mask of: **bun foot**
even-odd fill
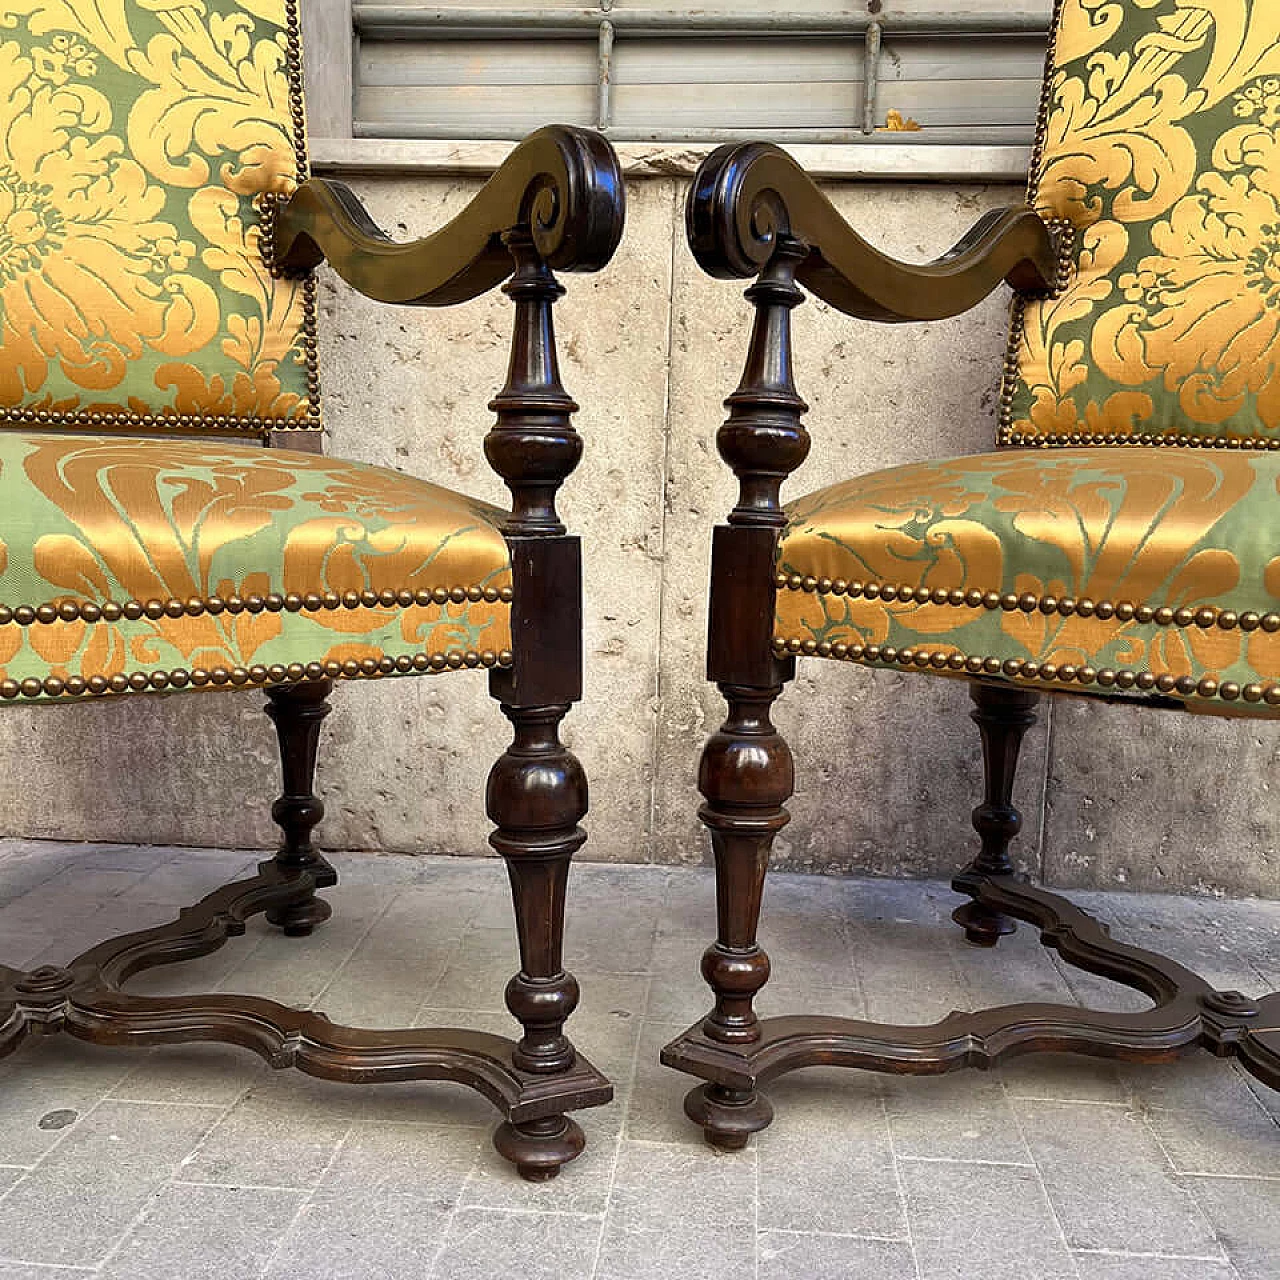
[[[766,1096],[753,1090],[733,1090],[710,1082],[694,1089],[685,1097],[684,1110],[689,1119],[703,1128],[705,1139],[711,1146],[724,1151],[738,1151],[746,1147],[752,1134],[768,1127],[774,1115],[772,1106]]]
[[[302,937],[310,935],[315,927],[329,918],[333,911],[328,902],[312,895],[299,901],[272,907],[265,912],[266,919],[281,929],[287,937]]]
[[[521,1124],[503,1123],[495,1132],[493,1142],[498,1153],[515,1165],[520,1178],[534,1182],[548,1181],[558,1176],[561,1166],[579,1156],[585,1148],[585,1136],[580,1126],[568,1116],[560,1115]]]
[[[972,945],[989,948],[996,946],[1001,938],[1016,931],[1016,921],[1008,916],[971,901],[955,909],[951,918],[964,929],[966,940]]]

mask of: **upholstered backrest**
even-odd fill
[[[1074,230],[1069,285],[1054,299],[1016,304],[1001,411],[1002,444],[1135,442],[1280,447],[1280,0],[1058,0],[1029,200],[1046,217],[1066,220]]]
[[[0,424],[99,430],[263,433],[270,428],[319,426],[312,281],[274,279],[260,253],[261,220],[278,195],[288,193],[306,169],[296,0],[0,0]]]

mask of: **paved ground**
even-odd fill
[[[747,1153],[718,1157],[680,1115],[686,1081],[656,1064],[660,1045],[704,1010],[695,961],[710,933],[712,880],[704,871],[584,865],[574,871],[569,959],[584,989],[577,1039],[618,1084],[618,1103],[584,1116],[590,1151],[551,1185],[524,1185],[489,1147],[490,1108],[456,1085],[397,1085],[366,1091],[272,1071],[237,1049],[96,1050],[61,1036],[27,1045],[0,1068],[0,1280],[300,1277],[526,1280],[790,1280],[942,1280],[1274,1280],[1280,1272],[1280,1098],[1205,1055],[1153,1070],[1041,1057],[996,1072],[908,1082],[836,1070],[800,1073],[772,1089],[778,1119]],[[460,1024],[504,1029],[501,992],[514,963],[504,876],[495,861],[344,857],[334,919],[309,940],[286,940],[259,923],[213,956],[139,979],[142,989],[238,988],[323,1008],[331,1017],[373,1025]],[[953,900],[943,885],[780,876],[770,880],[764,936],[775,965],[764,1008],[931,1020],[954,1008],[1032,997],[1129,1004],[1093,978],[1065,972],[1022,931],[996,954],[966,948],[945,918]],[[64,960],[90,940],[154,922],[251,862],[248,854],[0,842],[0,949],[8,963]],[[1167,948],[1220,984],[1254,992],[1280,986],[1280,904],[1085,894],[1119,933]]]

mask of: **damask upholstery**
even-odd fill
[[[1130,691],[1173,695],[1200,709],[1225,713],[1238,708],[1275,714],[1280,705],[1280,546],[1271,532],[1280,483],[1280,454],[1266,451],[1131,449],[1019,449],[894,468],[831,486],[788,505],[789,524],[780,545],[775,643],[781,650],[960,676],[1001,676],[1027,685],[1108,694]]]
[[[1032,169],[1029,201],[1043,216],[1067,222],[1074,231],[1071,283],[1056,297],[1017,304],[1002,406],[1002,444],[1083,444],[1131,438],[1201,444],[1229,441],[1265,448],[1280,446],[1280,5],[1271,0],[1061,0],[1049,63],[1040,138]]]
[[[318,427],[312,282],[272,277],[260,251],[261,217],[305,175],[296,0],[0,0],[0,422],[83,429],[182,429],[264,432],[264,427]]]
[[[511,577],[508,547],[498,528],[503,511],[420,480],[379,468],[309,454],[220,441],[109,438],[60,433],[0,433],[0,700],[63,699],[100,693],[267,684],[325,675],[357,678],[509,663]]]
[[[312,279],[276,276],[264,254],[273,210],[306,174],[296,0],[0,0],[0,428],[0,658],[0,704],[101,694],[270,684],[297,680],[435,671],[510,663],[510,558],[497,509],[395,472],[259,445],[268,431],[297,430],[302,440],[320,426]]]

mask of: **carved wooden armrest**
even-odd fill
[[[1020,206],[985,214],[952,250],[929,264],[911,265],[891,259],[862,240],[798,164],[782,150],[770,144],[748,143],[721,146],[700,165],[686,208],[688,239],[698,263],[708,274],[720,278],[748,278],[761,274],[782,238],[799,242],[806,251],[795,272],[795,279],[842,312],[859,318],[888,322],[936,320],[962,314],[986,297],[1003,280],[1019,291],[1049,291],[1058,281],[1058,251],[1051,228],[1029,207]]]
[[[424,306],[447,306],[481,295],[511,275],[515,264],[502,236],[521,227],[528,230],[537,256],[553,270],[596,271],[608,263],[621,237],[624,210],[622,177],[613,151],[598,133],[564,126],[548,126],[522,141],[464,210],[436,233],[411,243],[394,243],[379,229],[348,186],[319,178],[305,181],[275,213],[270,254],[274,267],[285,272],[306,271],[325,261],[355,290],[377,301]]]

